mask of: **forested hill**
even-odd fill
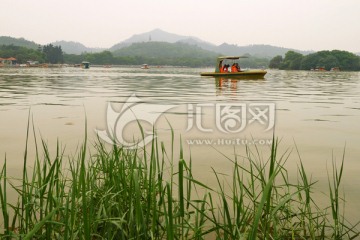
[[[254,57],[263,58],[268,58],[269,60],[274,57],[280,55],[284,57],[285,53],[289,51],[293,51],[305,55],[313,53],[315,51],[303,51],[295,49],[281,47],[264,44],[245,45],[241,46],[234,44],[224,43],[220,45],[216,45],[204,40],[198,38],[194,36],[188,36],[171,33],[158,29],[153,29],[155,30],[134,35],[118,43],[107,49],[103,48],[90,48],[79,42],[69,41],[61,41],[53,42],[52,45],[61,47],[64,53],[71,54],[75,54],[79,55],[85,53],[97,53],[106,50],[111,52],[115,55],[122,55],[128,51],[135,52],[127,48],[128,47],[133,48],[132,44],[149,43],[147,44],[162,42],[162,43],[183,44],[187,44],[197,48],[196,51],[200,49],[210,51],[214,54],[229,55],[242,55],[249,54]],[[40,45],[32,41],[29,41],[23,38],[17,38],[2,36],[0,36],[0,45],[8,45],[21,46],[33,49],[38,49]],[[155,54],[160,55],[167,49],[157,49],[161,52]],[[358,52],[354,54],[360,55],[360,53]]]
[[[258,44],[245,46],[241,46],[230,44],[225,43],[220,45],[219,45],[216,50],[216,51],[221,53],[225,55],[242,55],[249,54],[253,56],[271,58],[275,56],[280,55],[284,56],[286,52],[293,50],[293,51],[298,52],[305,55],[308,54],[312,53],[312,51],[303,51],[286,48],[268,45],[260,45]]]
[[[52,45],[57,46],[61,46],[62,49],[65,53],[70,54],[81,54],[87,52],[93,53],[98,52],[104,51],[106,49],[102,48],[90,48],[78,42],[70,41],[55,41],[57,42],[53,42]]]
[[[146,42],[142,43],[134,43],[130,46],[117,50],[113,52],[114,56],[138,56],[152,58],[211,58],[216,59],[214,58],[220,54],[214,52],[208,51],[196,46],[183,43],[177,43],[155,42]]]
[[[287,51],[292,50],[304,54],[309,54],[310,52],[303,51],[280,47],[268,45],[255,44],[255,45],[240,46],[233,44],[224,43],[219,46],[193,36],[187,36],[166,32],[160,29],[153,29],[155,30],[140,34],[136,34],[127,39],[116,44],[109,49],[101,48],[90,48],[79,42],[69,41],[62,41],[52,42],[51,44],[55,46],[61,46],[64,53],[71,54],[94,53],[100,52],[106,50],[113,52],[117,52],[134,44],[143,43],[159,42],[177,44],[186,44],[215,53],[223,55],[242,55],[249,54],[256,57],[264,58],[264,57],[269,59],[275,56],[280,55],[284,56]],[[39,44],[26,40],[22,38],[18,39],[9,37],[0,37],[0,45],[7,45],[22,46],[34,49],[37,49]]]
[[[312,69],[323,68],[328,71],[334,68],[338,68],[343,71],[360,71],[360,57],[353,53],[345,51],[335,50],[330,51],[321,51],[311,54],[305,56],[299,53],[292,51],[290,51],[285,54],[285,58],[279,55],[270,60],[269,68],[277,68],[285,70],[308,70]]]
[[[208,66],[214,66],[216,59],[220,54],[210,51],[205,50],[200,47],[179,42],[174,43],[150,41],[152,42],[133,43],[130,46],[119,49],[113,52],[103,52],[103,54],[95,54],[86,56],[86,59],[91,62],[101,59],[107,59],[114,63],[121,64],[137,64],[146,63],[152,65],[162,65],[185,66],[193,67]],[[259,67],[264,67],[268,65],[269,59],[264,58],[251,57],[241,62],[243,67],[250,67],[254,68]]]
[[[196,46],[202,49],[214,52],[219,54],[226,55],[240,55],[249,54],[253,56],[271,58],[278,55],[284,55],[288,51],[293,50],[302,54],[308,54],[312,51],[302,51],[293,49],[274,46],[262,44],[257,44],[244,46],[240,46],[233,44],[224,43],[220,45],[216,45],[206,41],[193,36],[185,36],[166,32],[160,29],[154,29],[154,30],[140,34],[136,34],[129,38],[112,46],[109,50],[113,52],[118,50],[129,46],[134,43],[158,42],[175,43],[186,43],[190,45]]]
[[[149,41],[160,42],[165,42],[169,43],[184,42],[190,41],[196,45],[199,43],[204,43],[204,41],[192,36],[185,36],[167,32],[160,29],[154,29],[154,30],[147,32],[139,34],[136,34],[127,39],[116,44],[109,49],[109,51],[115,51],[124,47],[130,46],[132,43],[151,42]],[[205,49],[208,50],[210,49]]]
[[[39,46],[40,45],[32,41],[27,40],[23,38],[16,38],[5,36],[0,36],[0,45],[12,45],[17,46],[24,47],[32,49],[38,49]]]

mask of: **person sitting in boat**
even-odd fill
[[[237,69],[238,72],[242,72],[241,71],[240,67],[238,63],[235,63],[235,65]]]
[[[233,63],[231,67],[231,72],[238,72],[238,66],[237,68],[236,63]]]
[[[223,72],[224,69],[222,68],[225,66],[222,66],[222,62],[224,61],[220,61],[219,64],[219,71],[222,72]]]
[[[228,72],[228,68],[231,66],[229,64],[225,64],[223,67],[223,72]]]

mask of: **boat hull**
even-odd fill
[[[268,71],[262,70],[247,70],[249,71],[235,72],[227,72],[223,73],[213,72],[203,72],[199,75],[204,76],[219,77],[238,78],[242,78],[246,77],[255,78],[263,78],[267,72]]]

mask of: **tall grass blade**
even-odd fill
[[[60,208],[54,208],[49,214],[34,226],[34,228],[25,235],[24,240],[28,240],[33,239],[34,235],[46,224],[46,222],[50,220],[59,209]]]

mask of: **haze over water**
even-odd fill
[[[0,69],[0,163],[4,163],[5,153],[8,162],[9,174],[21,172],[29,111],[36,133],[48,142],[50,148],[55,148],[57,139],[71,156],[84,138],[85,118],[87,122],[88,140],[93,142],[95,138],[95,129],[107,129],[106,115],[108,103],[111,102],[115,110],[119,110],[126,100],[134,93],[145,104],[166,105],[176,105],[165,113],[155,124],[159,134],[159,140],[169,142],[170,130],[167,120],[171,123],[176,135],[176,146],[181,134],[185,151],[188,157],[190,150],[197,176],[210,182],[208,177],[212,167],[222,173],[231,173],[231,164],[222,154],[234,158],[234,153],[240,157],[244,155],[245,145],[221,144],[189,144],[189,140],[200,139],[242,139],[264,141],[272,138],[273,131],[264,131],[265,127],[255,124],[246,126],[239,134],[221,133],[215,127],[214,105],[219,104],[259,103],[275,104],[275,135],[281,139],[279,151],[293,150],[287,162],[290,177],[296,177],[296,168],[300,161],[294,146],[296,144],[305,167],[314,180],[320,180],[319,187],[325,187],[321,191],[327,192],[327,171],[331,174],[331,163],[334,158],[339,166],[345,149],[345,174],[343,184],[346,201],[347,216],[354,220],[360,218],[360,209],[358,202],[360,195],[360,147],[360,76],[358,72],[331,72],[285,71],[270,70],[263,80],[237,80],[206,78],[200,77],[199,73],[210,69],[178,68],[163,68],[142,70],[138,67],[104,68],[93,67],[87,70],[77,68],[41,69]],[[205,128],[213,128],[213,132],[206,133],[195,128],[186,131],[189,118],[188,111],[189,103],[202,109],[202,123]],[[269,145],[261,144],[257,147],[263,152],[265,160]],[[137,132],[136,126],[126,132],[127,136]],[[33,146],[33,141],[31,137],[29,145]]]

